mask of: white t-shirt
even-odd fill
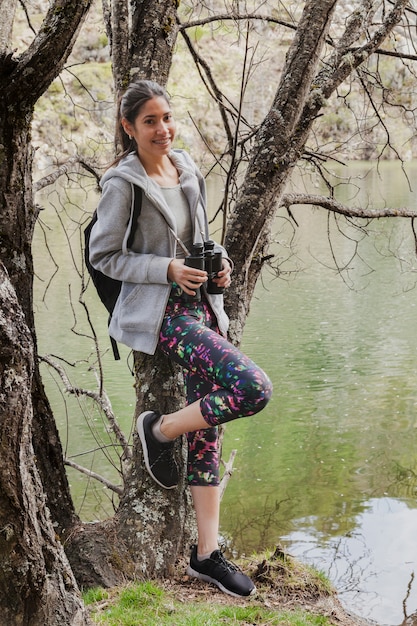
[[[177,235],[189,250],[191,250],[193,242],[192,237],[193,239],[190,211],[187,199],[179,183],[174,187],[161,187],[161,191],[168,205],[175,217],[177,226]],[[180,245],[177,245],[176,258],[184,258],[185,254]]]

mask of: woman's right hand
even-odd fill
[[[207,271],[197,269],[185,265],[184,259],[173,259],[168,268],[168,278],[171,282],[175,282],[187,294],[194,297],[196,294],[195,289],[199,288],[208,278]]]

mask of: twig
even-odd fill
[[[127,460],[132,458],[132,453],[125,436],[119,426],[113,411],[111,403],[109,398],[104,390],[100,393],[91,390],[73,386],[63,368],[50,357],[50,355],[46,355],[39,358],[52,367],[59,375],[67,392],[78,397],[83,395],[91,398],[98,405],[105,415],[110,425],[112,431],[122,447],[124,458]]]
[[[230,454],[228,462],[221,461],[225,469],[222,479],[220,483],[220,501],[221,501],[225,492],[228,483],[233,472],[233,468],[234,460],[237,454],[237,450],[232,450]]]
[[[64,460],[64,464],[71,467],[84,474],[104,484],[107,488],[116,493],[120,496],[122,496],[124,491],[123,487],[115,485],[106,479],[102,476],[66,458]]]

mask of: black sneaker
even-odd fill
[[[154,436],[152,432],[152,426],[160,417],[159,413],[151,411],[146,411],[139,416],[137,420],[137,429],[142,445],[145,465],[151,477],[162,487],[166,489],[171,489],[176,487],[179,479],[177,466],[173,455],[174,449],[174,442],[164,443],[159,442]]]
[[[244,574],[236,565],[226,560],[223,554],[220,550],[213,551],[208,559],[199,561],[197,557],[197,546],[193,546],[191,554],[190,563],[187,569],[187,574],[207,582],[214,583],[224,592],[234,597],[249,596],[256,592],[255,586],[249,577]]]

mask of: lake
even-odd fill
[[[248,554],[281,544],[295,556],[320,568],[334,582],[342,602],[353,612],[385,626],[398,625],[417,609],[416,567],[417,487],[417,392],[417,316],[416,297],[417,259],[409,220],[384,219],[373,222],[366,233],[355,224],[336,223],[325,211],[302,206],[293,208],[298,227],[281,210],[277,216],[273,248],[280,266],[280,277],[266,268],[256,290],[241,347],[266,370],[274,383],[274,397],[262,414],[226,425],[225,457],[236,448],[235,470],[222,503],[221,531],[224,539],[235,555]],[[79,240],[76,223],[82,212],[74,206],[86,200],[73,194],[65,212],[61,205],[62,191],[56,190],[44,200],[43,229],[37,228],[35,247],[36,265],[37,327],[41,352],[63,353],[68,360],[80,360],[93,345],[90,338],[67,332],[73,326],[82,335],[89,333],[79,305],[73,259],[64,246],[63,227],[76,250]],[[114,455],[103,418],[84,400],[63,395],[61,382],[45,370],[46,382],[57,415],[65,449],[77,461],[115,480]],[[382,163],[379,176],[375,164],[354,163],[346,170],[356,186],[350,188],[338,179],[337,199],[359,205],[417,207],[415,193],[410,189],[397,163]],[[122,362],[115,363],[110,352],[105,357],[106,387],[125,433],[131,432],[134,403],[133,379],[126,364],[129,351],[122,348]],[[69,474],[77,506],[84,519],[96,519],[112,513],[111,497],[105,489],[71,470]],[[90,289],[86,297],[93,309],[102,343],[107,346],[106,318]],[[95,377],[79,364],[71,374],[80,386],[95,385]],[[416,180],[417,163],[406,165],[410,180]],[[45,251],[44,231],[47,235],[55,265]],[[295,188],[312,187],[310,182],[297,177]],[[108,458],[95,450],[104,441]],[[56,263],[61,269],[50,283]],[[217,193],[209,182],[209,196]],[[325,193],[319,186],[314,193]]]

